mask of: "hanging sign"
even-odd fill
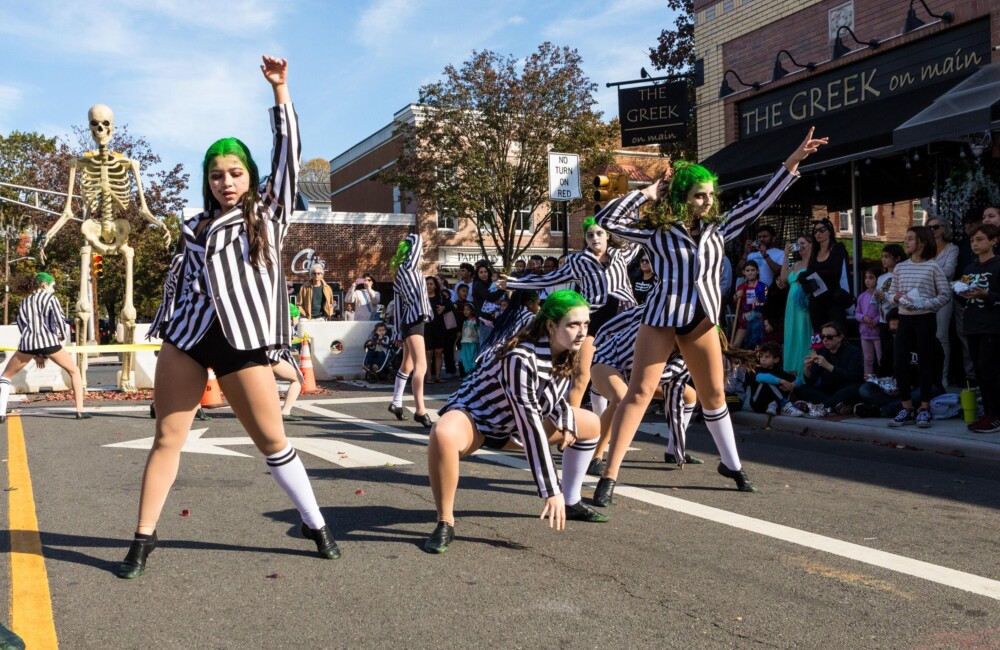
[[[681,81],[618,89],[619,109],[622,143],[624,147],[656,144],[686,139],[689,110],[688,105],[688,82]]]

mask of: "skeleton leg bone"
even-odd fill
[[[125,344],[133,344],[135,339],[136,313],[133,302],[133,271],[134,249],[125,243],[118,248],[125,258],[126,275],[124,304],[119,315],[119,320],[123,327]],[[134,352],[128,351],[122,354],[122,368],[119,378],[119,386],[123,392],[136,392],[135,378],[133,370]]]
[[[92,298],[90,294],[91,260],[92,249],[88,244],[81,248],[80,292],[76,306],[76,345],[84,345],[88,342],[87,337],[88,327],[91,323],[92,307]],[[87,370],[88,360],[86,354],[80,353],[77,357],[77,364],[80,371],[83,390],[85,391],[87,386]]]

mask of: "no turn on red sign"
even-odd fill
[[[549,199],[555,201],[567,201],[581,198],[579,167],[579,155],[575,154],[549,152],[548,159]]]

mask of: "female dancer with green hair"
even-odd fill
[[[397,272],[393,284],[393,310],[394,338],[403,343],[403,361],[396,375],[393,397],[388,409],[399,421],[405,418],[402,401],[407,381],[412,378],[412,387],[415,403],[414,420],[428,429],[432,424],[424,403],[424,379],[427,369],[424,335],[425,324],[433,319],[426,283],[421,271],[422,257],[422,238],[418,233],[409,234],[399,245],[390,265]]]
[[[164,342],[157,360],[154,396],[157,429],[143,478],[136,535],[117,575],[133,579],[143,574],[147,559],[157,543],[156,525],[179,467],[180,456],[206,384],[208,367],[213,369],[233,411],[265,459],[270,473],[294,503],[302,518],[301,533],[315,542],[319,556],[333,560],[341,554],[325,523],[303,465],[285,435],[274,376],[267,353],[290,361],[290,320],[281,251],[295,197],[301,150],[296,118],[287,86],[287,61],[265,56],[261,70],[273,91],[275,106],[270,113],[274,139],[271,173],[262,192],[258,194],[259,172],[245,144],[232,137],[215,142],[205,155],[203,193],[206,211],[182,223],[183,257],[170,299],[163,302],[153,324]]]
[[[580,363],[572,382],[569,395],[569,404],[580,407],[590,378],[590,368],[593,355],[593,339],[604,324],[612,318],[621,310],[637,304],[628,273],[628,266],[641,249],[638,245],[628,242],[619,247],[609,247],[608,233],[592,216],[583,221],[582,228],[586,243],[584,250],[569,255],[565,264],[545,275],[516,278],[503,277],[497,286],[507,289],[543,289],[567,283],[577,283],[581,293],[590,303],[591,315],[588,333],[580,353]],[[600,405],[595,405],[598,413],[603,410]]]
[[[568,404],[564,394],[579,362],[579,351],[587,334],[590,311],[588,302],[577,292],[562,290],[550,295],[530,325],[509,340],[504,350],[470,375],[439,412],[441,416],[431,429],[428,456],[430,480],[437,510],[438,525],[423,547],[430,553],[444,553],[454,539],[454,503],[458,485],[460,459],[485,446],[492,449],[523,449],[544,505],[540,518],[548,516],[550,528],[563,529],[567,519],[601,523],[608,520],[581,501],[581,486],[599,434],[599,420],[594,414]],[[562,480],[560,484],[549,445],[557,443],[562,450]]]
[[[614,234],[645,246],[659,281],[645,302],[633,355],[633,368],[626,393],[612,421],[609,460],[593,496],[595,505],[609,506],[625,453],[633,439],[655,390],[672,349],[677,345],[691,373],[708,428],[720,452],[719,474],[734,480],[741,491],[755,491],[741,465],[725,400],[722,346],[716,329],[721,303],[720,281],[725,242],[738,236],[744,228],[763,214],[797,178],[800,162],[827,142],[826,138],[814,139],[812,128],[802,143],[789,157],[775,175],[753,196],[735,206],[728,214],[721,215],[716,199],[716,176],[702,166],[681,161],[673,165],[673,178],[663,177],[641,191],[632,192],[609,203],[597,217],[597,222]],[[641,220],[635,218],[638,209],[645,203],[659,204]]]
[[[21,335],[17,351],[9,360],[0,377],[0,422],[4,422],[7,414],[7,402],[12,386],[12,378],[33,360],[41,368],[49,358],[69,374],[74,395],[77,419],[88,419],[92,416],[83,411],[83,383],[79,370],[70,355],[61,348],[66,335],[66,320],[54,291],[55,280],[49,273],[39,272],[35,277],[37,289],[20,303],[16,321]]]

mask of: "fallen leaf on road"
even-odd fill
[[[355,493],[357,495],[363,495],[365,494],[363,490],[361,489],[357,489]]]
[[[273,579],[278,579],[282,577],[279,573],[273,573],[268,575],[267,574],[266,578]]]
[[[736,619],[734,620],[739,621],[743,621],[743,617],[742,616],[738,616],[734,618]]]
[[[4,491],[7,492],[15,491],[19,488],[15,487],[7,487],[9,488],[5,488]]]
[[[181,510],[180,516],[185,517],[189,517],[190,515],[190,510],[185,508]]]

